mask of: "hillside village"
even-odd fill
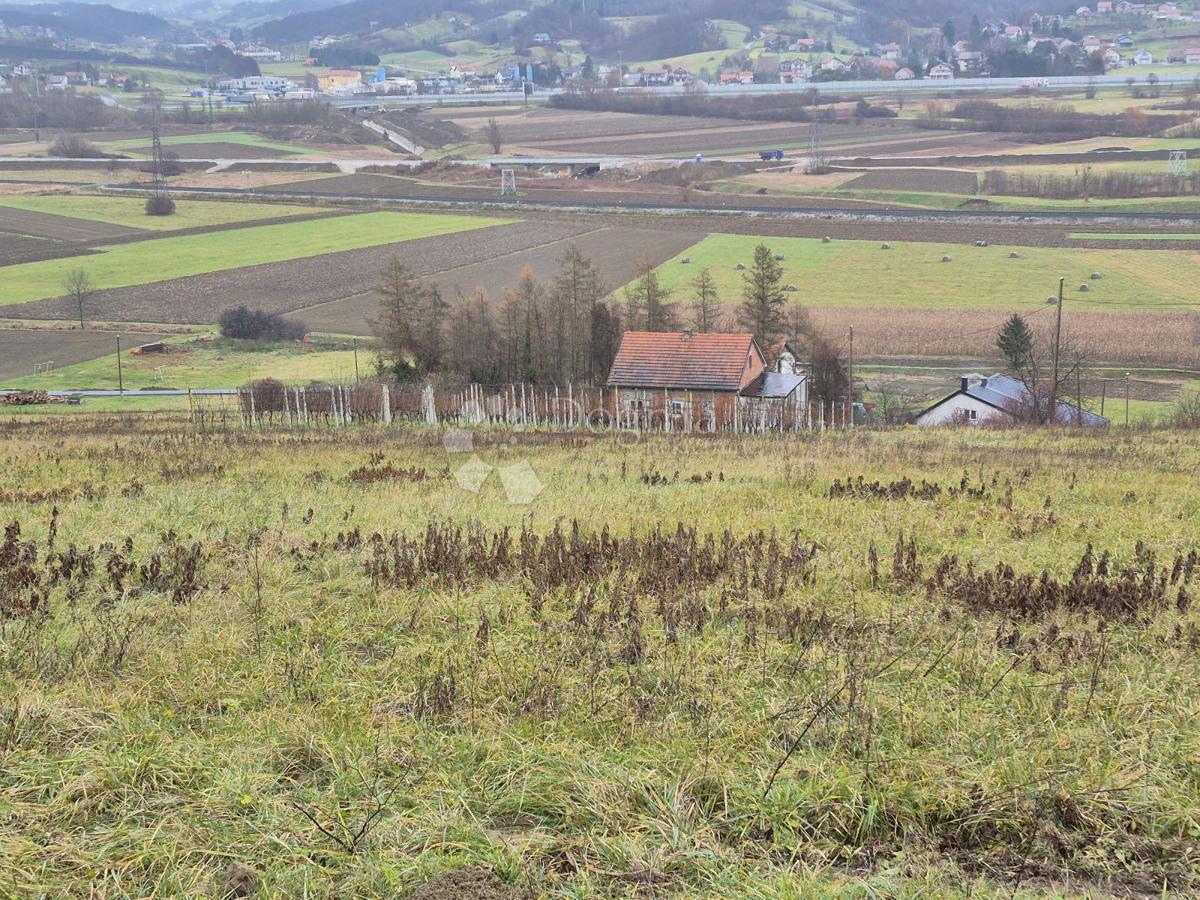
[[[193,97],[219,97],[228,102],[390,95],[484,94],[548,88],[575,90],[765,84],[811,84],[847,80],[949,80],[964,78],[1096,75],[1114,71],[1200,64],[1200,37],[1190,26],[1200,22],[1200,6],[1171,3],[1152,4],[1098,0],[1067,15],[1035,13],[1020,21],[971,19],[968,27],[952,22],[906,33],[903,39],[855,46],[830,27],[777,24],[747,32],[740,44],[721,36],[726,49],[714,51],[703,66],[688,58],[628,62],[621,58],[593,59],[582,40],[569,33],[536,32],[526,48],[491,48],[461,61],[449,50],[443,64],[424,62],[418,67],[363,48],[377,44],[375,32],[313,35],[306,43],[272,46],[256,33],[235,26],[221,31],[194,25],[169,40],[152,35],[130,37],[117,44],[77,40],[44,25],[0,21],[0,41],[49,48],[82,57],[75,62],[12,58],[0,61],[0,91],[11,90],[25,79],[47,90],[99,89],[132,91],[150,86],[129,71],[137,60],[128,53],[150,53],[146,61],[206,72],[188,92]],[[121,50],[126,69],[94,61]],[[719,35],[722,23],[705,21],[705,28]]]

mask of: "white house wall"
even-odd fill
[[[1010,415],[965,394],[957,394],[919,416],[915,423],[920,426],[932,426],[965,424],[978,425],[990,420],[995,421],[1007,420]],[[973,411],[975,418],[970,417]]]

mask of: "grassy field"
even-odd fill
[[[475,456],[494,470],[475,494],[451,477],[472,456],[448,454],[437,432],[406,429],[199,434],[162,415],[3,423],[0,518],[11,525],[1,553],[6,625],[0,636],[0,803],[10,822],[0,834],[2,895],[220,896],[232,865],[249,867],[264,896],[393,896],[434,879],[447,896],[684,897],[1193,895],[1199,887],[1200,627],[1191,554],[1200,544],[1200,441],[1194,433],[864,432],[807,438],[578,440],[572,446],[538,433],[477,436]],[[859,474],[870,481],[928,480],[920,500],[830,490]],[[542,488],[532,503],[510,503],[503,485],[534,473]],[[449,890],[448,872],[467,869],[494,891]],[[1036,589],[1042,570],[1072,587]]]
[[[304,385],[314,381],[343,384],[355,382],[355,353],[348,339],[343,349],[318,349],[291,343],[258,345],[251,342],[234,341],[210,335],[201,337],[190,336],[168,339],[168,353],[135,356],[127,346],[120,359],[125,388],[129,390],[158,387],[190,389],[239,387],[257,379],[274,378],[290,385]],[[118,366],[115,352],[110,355],[39,374],[5,381],[3,387],[44,390],[111,389],[118,386]],[[364,348],[359,355],[360,373],[365,376],[371,372],[372,355]]]
[[[101,254],[6,266],[0,286],[0,306],[62,295],[64,275],[80,267],[88,272],[96,289],[145,284],[181,277],[393,243],[425,237],[451,234],[503,223],[507,220],[440,214],[377,212],[310,221],[278,224],[100,247]]]
[[[176,214],[165,217],[145,215],[145,198],[97,196],[74,194],[21,194],[17,195],[0,195],[0,206],[144,229],[162,231],[211,226],[312,213],[311,209],[285,204],[226,202],[183,199],[177,201]]]
[[[828,244],[812,239],[713,234],[659,268],[660,283],[680,302],[690,298],[690,283],[702,268],[710,267],[722,299],[728,304],[740,300],[743,272],[735,270],[738,263],[750,265],[755,245],[764,240],[776,254],[783,255],[784,281],[798,287],[794,298],[810,306],[915,307],[953,309],[1024,309],[1044,305],[1045,299],[1056,292],[1059,276],[1066,276],[1071,309],[1103,311],[1178,312],[1197,309],[1200,280],[1200,260],[1194,256],[1157,251],[1019,248],[1019,259],[1009,258],[1009,247],[895,243],[885,252],[879,243],[864,241],[836,241]],[[1100,272],[1104,278],[1092,282],[1091,273]],[[1077,289],[1086,282],[1087,293]]]
[[[162,143],[167,146],[183,144],[228,143],[257,148],[297,154],[310,154],[324,152],[317,149],[297,144],[275,142],[267,140],[256,134],[244,132],[230,131],[171,136],[162,138]],[[148,144],[143,137],[129,140],[110,142],[103,144],[104,149],[129,155],[128,151],[135,148],[143,148]]]

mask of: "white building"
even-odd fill
[[[931,80],[950,80],[954,78],[954,71],[950,66],[944,63],[939,63],[930,70],[927,77]]]
[[[925,427],[954,425],[1011,424],[1021,421],[1032,407],[1032,393],[1022,381],[1003,374],[995,374],[990,376],[970,375],[961,377],[959,390],[934,404],[916,417],[915,424]],[[1109,424],[1109,420],[1065,401],[1057,400],[1057,424],[1095,427]]]
[[[217,88],[222,91],[236,93],[251,93],[256,92],[277,93],[297,90],[298,86],[285,76],[249,76],[242,78],[225,80],[218,83]]]
[[[1153,55],[1150,51],[1143,49],[1134,55],[1133,60],[1134,64],[1138,66],[1144,66],[1153,65],[1155,60]]]

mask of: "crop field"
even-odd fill
[[[36,208],[20,208],[27,201],[30,206],[52,208],[57,204],[66,205],[63,199],[58,196],[0,195],[0,208],[3,212],[3,231],[31,237],[66,242],[87,243],[139,234],[140,229],[124,225],[50,212]]]
[[[37,237],[0,230],[0,266],[53,258],[61,256],[79,255],[80,248],[74,244],[42,237]]]
[[[178,202],[175,214],[164,217],[145,215],[145,198],[80,195],[76,194],[52,194],[48,195],[18,195],[0,196],[0,215],[8,222],[8,210],[21,210],[144,230],[173,230],[310,214],[311,210],[284,204],[225,202],[184,199]]]
[[[0,388],[27,386],[42,389],[57,389],[56,379],[60,370],[72,368],[78,364],[115,354],[116,337],[120,337],[124,348],[128,350],[141,344],[160,339],[162,335],[150,331],[72,330],[20,328],[0,328]],[[34,368],[51,364],[49,374],[33,376]],[[111,375],[115,382],[115,359]],[[106,380],[102,386],[110,386]]]
[[[259,345],[252,342],[237,342],[210,335],[166,338],[166,352],[136,356],[128,352],[131,348],[153,339],[148,337],[133,342],[125,335],[121,369],[125,390],[161,388],[199,389],[237,387],[261,378],[273,378],[290,385],[304,385],[316,381],[339,384],[355,382],[355,353],[348,340],[330,348],[293,342]],[[111,334],[104,347],[104,353],[96,358],[55,368],[47,373],[4,378],[3,386],[8,388],[52,390],[112,389],[118,386],[118,368]],[[370,356],[364,348],[360,361],[360,374],[366,375],[372,372]],[[8,332],[0,329],[0,346],[6,341]]]
[[[152,241],[101,246],[98,253],[83,260],[68,258],[6,266],[0,289],[0,306],[61,296],[64,276],[74,268],[85,268],[97,290],[155,283],[166,280],[387,244],[504,224],[505,220],[463,216],[414,213],[378,212],[199,234],[159,238]]]
[[[0,420],[3,609],[1,703],[4,711],[0,893],[7,895],[222,896],[239,877],[269,896],[399,896],[425,884],[430,896],[480,898],[619,896],[1193,896],[1200,888],[1196,763],[1200,755],[1200,618],[1193,598],[1200,559],[1200,439],[1192,432],[863,431],[805,437],[661,438],[477,432],[473,452],[488,478],[469,491],[454,476],[473,454],[450,454],[433,428],[196,433],[171,415],[25,418]]]
[[[303,145],[270,141],[258,135],[245,132],[208,132],[167,136],[161,142],[185,159],[194,152],[203,157],[226,154],[232,147],[236,158],[251,158],[255,156],[282,156],[317,153],[321,151]],[[126,139],[109,142],[104,145],[105,149],[130,155],[150,155],[150,147],[145,144],[146,136],[138,138]],[[270,151],[258,153],[254,151]]]
[[[975,172],[954,170],[942,168],[908,168],[904,169],[879,169],[870,171],[842,185],[849,190],[925,191],[971,195],[976,194],[978,179]]]
[[[624,285],[634,277],[643,259],[659,264],[692,244],[701,235],[677,229],[654,230],[648,227],[597,227],[582,231],[554,226],[546,233],[544,242],[470,263],[429,272],[425,280],[437,286],[445,297],[453,297],[460,292],[467,296],[482,288],[495,304],[501,300],[504,290],[517,284],[526,267],[545,284],[557,273],[562,255],[569,244],[575,243],[595,265],[605,283],[610,286]],[[361,334],[371,334],[369,320],[377,315],[379,298],[375,290],[377,278],[362,285],[364,291],[298,311],[295,316],[311,328]],[[426,267],[412,254],[400,254],[402,259],[411,260],[414,271],[426,272]]]

